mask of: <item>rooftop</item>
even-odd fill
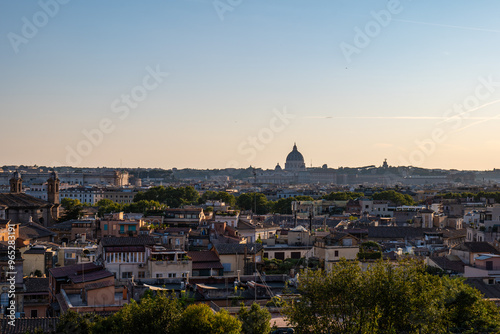
[[[98,266],[91,262],[88,263],[78,264],[62,267],[49,269],[50,274],[57,279],[62,279],[66,278],[71,280],[73,283],[77,283],[88,282],[105,278],[114,276],[113,274],[107,270],[102,266]]]
[[[11,208],[37,207],[50,207],[54,205],[44,200],[42,200],[34,197],[23,193],[0,193],[0,205],[5,206]]]
[[[41,328],[44,333],[49,333],[55,331],[57,323],[59,322],[59,317],[54,317],[52,318],[15,318],[15,326],[8,325],[9,320],[8,318],[0,319],[0,328],[2,328],[2,334],[23,334],[27,332],[33,333],[37,328]]]
[[[56,234],[39,224],[35,223],[24,223],[20,225],[19,232],[19,237],[25,240],[37,239],[47,237],[53,236]]]
[[[368,231],[368,238],[387,238],[402,239],[406,238],[410,239],[415,238],[423,238],[425,232],[432,232],[432,229],[429,229],[410,227],[385,226],[381,227],[369,226],[366,228]]]
[[[486,242],[466,242],[462,245],[460,245],[458,249],[464,249],[470,251],[468,252],[477,253],[483,253],[500,254],[500,252],[494,247],[490,244]]]
[[[500,284],[499,284],[495,282],[497,284],[488,284],[483,281],[483,279],[479,278],[469,278],[465,280],[465,283],[477,289],[483,294],[485,298],[500,298]]]
[[[229,243],[226,243],[222,244],[215,244],[214,246],[218,253],[218,254],[222,255],[229,254],[244,254],[246,251],[249,255],[254,253],[254,247],[256,247],[257,251],[257,252],[261,251],[263,247],[261,243],[253,244],[249,244]]]
[[[103,247],[112,246],[135,246],[154,245],[155,241],[153,237],[149,236],[138,236],[136,237],[105,237],[101,239],[101,243]]]
[[[45,254],[46,250],[45,248],[39,247],[33,247],[23,253],[26,254]]]
[[[49,291],[49,278],[28,277],[30,278],[26,278],[24,282],[25,286],[25,293],[44,293],[44,292],[48,293]]]

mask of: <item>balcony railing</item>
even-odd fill
[[[189,264],[189,260],[168,261],[157,261],[151,260],[151,263],[154,265],[160,266],[161,265],[185,265]]]

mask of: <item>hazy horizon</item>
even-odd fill
[[[91,167],[220,169],[228,167],[246,168],[250,165],[266,169],[283,164],[295,141],[308,166],[351,167],[380,166],[386,157],[390,166],[469,170],[491,170],[500,165],[500,157],[495,154],[500,140],[494,137],[500,123],[500,79],[499,46],[495,43],[500,31],[497,15],[500,3],[489,0],[479,4],[466,1],[373,1],[367,2],[335,1],[275,0],[195,0],[161,2],[39,0],[35,2],[0,2],[0,105],[3,123],[1,165],[31,165]]]

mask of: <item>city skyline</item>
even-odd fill
[[[480,5],[464,1],[374,1],[354,4],[348,1],[318,1],[314,6],[302,0],[268,2],[262,1],[195,0],[166,3],[155,1],[146,3],[50,0],[35,2],[4,2],[0,4],[0,107],[3,113],[2,165],[15,165],[140,167],[213,169],[282,166],[295,141],[304,158],[306,166],[357,167],[382,164],[385,157],[390,165],[467,170],[490,170],[500,165],[500,159],[495,153],[499,140],[493,136],[499,124],[500,81],[499,48],[494,42],[500,31],[500,26],[496,17],[500,4],[487,0]]]

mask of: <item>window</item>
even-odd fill
[[[231,263],[222,263],[222,264],[224,268],[224,272],[230,272],[231,270]]]
[[[168,273],[168,277],[171,278],[175,278],[176,277],[176,273]]]
[[[264,258],[269,258],[269,253],[265,252],[264,254]]]
[[[138,275],[139,280],[141,278],[145,278],[145,271],[140,271],[139,270]]]
[[[125,226],[124,225],[120,225],[120,233],[124,232],[124,230]]]
[[[74,253],[65,253],[65,258],[68,259],[72,259],[76,258],[76,254]]]
[[[31,318],[37,318],[37,311],[38,310],[35,309],[31,310],[30,315],[31,313]]]
[[[275,252],[275,258],[280,260],[284,260],[285,258],[284,252]]]
[[[163,278],[163,274],[161,273],[157,273],[156,276],[156,278]]]
[[[107,231],[108,229],[108,224],[104,224],[104,231]]]
[[[486,261],[486,270],[493,270],[493,262],[491,261]]]
[[[338,257],[339,256],[339,252],[337,249],[334,254],[335,257]]]
[[[136,229],[136,225],[129,225],[129,231],[134,231],[135,233]]]
[[[294,259],[300,259],[301,257],[301,253],[299,252],[291,252],[291,258]]]
[[[127,279],[132,278],[132,272],[122,272],[122,279]]]

